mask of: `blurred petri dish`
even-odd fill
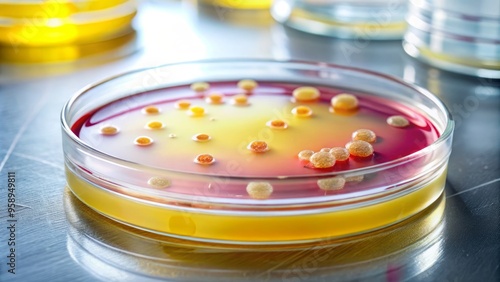
[[[270,8],[272,0],[200,0],[201,3],[207,6],[211,6],[217,9],[242,10],[265,10]],[[223,12],[222,10],[218,12]]]
[[[404,49],[408,54],[429,64],[450,71],[475,76],[491,78],[500,78],[500,2],[493,0],[483,0],[474,2],[464,1],[449,1],[411,0],[408,19],[408,29],[404,38]]]
[[[401,39],[406,28],[405,18],[407,10],[407,1],[401,0],[392,1],[382,0],[369,1],[365,0],[327,1],[315,0],[277,0],[273,2],[271,10],[274,19],[290,27],[303,31],[315,34],[344,38],[371,40],[386,40]]]
[[[50,46],[34,47],[25,46],[16,48],[12,48],[9,46],[0,46],[0,63],[24,65],[35,64],[55,64],[95,59],[108,60],[115,59],[129,55],[137,50],[136,41],[136,33],[133,31],[122,36],[103,41],[85,44],[71,44]]]
[[[136,6],[135,1],[112,0],[114,1],[0,1],[0,44],[16,49],[25,46],[50,46],[66,44],[80,44],[97,42],[107,40],[121,36],[132,31],[131,22],[136,13]]]
[[[438,198],[443,191],[454,123],[445,106],[431,93],[392,77],[364,70],[321,63],[268,61],[264,60],[230,60],[181,63],[128,73],[91,86],[77,93],[65,106],[62,112],[63,141],[68,185],[75,195],[93,209],[117,221],[148,231],[183,239],[234,244],[282,244],[314,242],[357,235],[395,224],[423,210]],[[362,141],[349,145],[353,131],[364,127],[377,133],[377,140],[372,144]],[[348,161],[335,161],[325,148],[349,146],[351,156]],[[315,86],[320,94],[315,100],[302,99],[308,95],[292,94],[301,86]],[[387,123],[388,118],[398,114],[409,121],[409,126],[402,128]],[[358,102],[354,109],[342,109],[342,93]],[[308,161],[297,157],[302,150],[312,150],[318,153]],[[242,79],[252,79],[254,88],[240,88]],[[189,86],[196,82],[208,83],[203,89],[195,91]],[[144,126],[154,121],[163,125],[154,131]],[[234,97],[246,96],[244,105],[233,103]],[[103,134],[102,128],[115,127],[116,134]],[[196,142],[192,137],[205,134],[207,142]],[[283,125],[279,128],[269,126],[270,121]]]
[[[0,9],[2,16],[14,18],[22,18],[27,17],[40,16],[44,13],[52,17],[67,17],[77,12],[87,12],[100,10],[114,7],[129,1],[127,0],[109,0],[105,1],[95,0],[50,0],[46,1],[38,0],[22,0],[18,1],[6,0],[2,0],[0,3]]]
[[[435,202],[423,211],[408,219],[392,226],[376,231],[346,239],[333,240],[309,244],[270,246],[229,245],[188,241],[145,232],[113,221],[97,213],[78,200],[67,188],[64,194],[65,210],[69,224],[67,246],[70,255],[79,265],[104,280],[137,281],[156,281],[164,279],[171,281],[252,281],[256,280],[277,281],[303,279],[306,274],[307,279],[313,281],[320,279],[342,280],[383,278],[394,275],[402,279],[408,279],[424,272],[440,258],[445,221],[444,215],[445,199],[443,195]]]

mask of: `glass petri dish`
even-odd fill
[[[500,27],[500,2],[493,0],[483,0],[478,2],[454,1],[413,0],[409,2],[410,8],[408,18],[408,29],[404,37],[403,47],[409,55],[429,64],[450,71],[475,76],[491,78],[500,78],[500,44],[498,31]]]
[[[271,4],[271,0],[201,0],[200,3],[207,6],[211,6],[217,9],[242,10],[266,10],[270,8]],[[224,17],[221,13],[219,16]],[[225,11],[217,11],[223,13]]]
[[[255,60],[230,60],[194,62],[168,65],[124,74],[85,88],[74,96],[64,107],[62,113],[63,141],[68,186],[80,200],[96,211],[119,222],[152,232],[183,239],[234,244],[284,244],[322,241],[326,239],[348,237],[389,226],[408,218],[429,206],[442,194],[445,182],[447,163],[451,149],[453,122],[446,107],[433,95],[427,91],[389,76],[359,69],[320,63]],[[354,149],[348,159],[335,161],[331,154],[320,151],[326,147],[342,147],[352,140],[352,132],[361,128],[371,128],[377,135],[372,154],[361,156]],[[343,110],[330,103],[340,93],[350,93],[360,102],[356,108]],[[406,116],[409,122],[407,127],[399,128],[387,124],[386,119],[395,114]],[[293,95],[294,90],[307,84],[320,92],[316,99],[308,99],[309,94]],[[299,158],[298,153],[306,148],[318,153],[309,159]],[[240,82],[249,78],[255,81]]]
[[[92,43],[111,39],[132,32],[131,22],[136,13],[136,6],[135,1],[118,0],[108,1],[34,1],[0,1],[0,44],[15,48],[26,46],[51,46],[65,44],[73,44]]]
[[[271,12],[275,20],[288,26],[295,29],[310,33],[341,38],[371,40],[390,40],[401,39],[406,29],[406,25],[405,18],[407,10],[407,1],[365,0],[328,1],[306,0],[277,0],[272,3]]]

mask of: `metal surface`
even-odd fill
[[[0,188],[0,281],[149,281],[155,276],[164,276],[173,281],[322,281],[345,280],[395,281],[499,281],[500,249],[499,211],[500,189],[500,82],[456,75],[425,66],[408,57],[403,51],[399,41],[377,42],[361,38],[348,41],[315,36],[287,29],[273,22],[269,16],[249,13],[237,14],[213,7],[199,8],[194,3],[163,1],[142,2],[136,23],[137,35],[128,45],[138,47],[138,51],[128,56],[120,48],[120,56],[87,58],[75,63],[40,65],[0,65]],[[361,244],[331,253],[342,254],[342,261],[313,252],[280,253],[261,251],[255,256],[228,251],[224,254],[189,256],[204,248],[182,248],[168,247],[144,236],[113,225],[95,213],[87,217],[65,190],[59,115],[63,104],[79,89],[85,85],[124,71],[140,67],[187,60],[244,57],[311,60],[358,66],[400,77],[429,89],[441,98],[450,109],[457,123],[448,174],[443,220],[433,229],[407,244],[396,244],[385,253],[375,248],[380,242]],[[9,222],[7,185],[9,172],[15,172],[16,222]],[[403,232],[395,240],[406,241],[415,236],[413,232]],[[11,253],[15,253],[15,274],[8,272],[10,259]],[[168,256],[169,261],[151,260],[160,249],[158,256]],[[133,270],[150,269],[148,278]],[[11,252],[9,244],[9,238],[15,238],[15,251]],[[152,73],[151,80],[161,74]],[[161,268],[168,262],[171,268]],[[15,223],[15,230],[8,228]]]

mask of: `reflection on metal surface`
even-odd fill
[[[131,55],[139,49],[136,31],[123,36],[106,41],[81,45],[69,45],[46,47],[30,47],[14,49],[7,47],[0,47],[0,73],[4,73],[4,70],[8,70],[0,78],[0,82],[5,81],[24,80],[36,77],[45,77],[51,75],[56,75],[63,74],[90,67],[94,67],[120,59]]]
[[[134,31],[123,36],[109,40],[90,44],[72,45],[63,45],[40,47],[23,47],[13,48],[10,46],[0,46],[0,63],[17,63],[21,64],[36,63],[59,63],[70,62],[83,59],[103,57],[108,59],[122,57],[129,54],[135,50],[136,31]]]
[[[247,281],[255,280],[276,281],[315,281],[320,278],[328,281],[352,279],[370,279],[370,281],[395,281],[415,276],[429,268],[441,255],[444,220],[443,215],[445,204],[444,195],[424,211],[409,219],[384,229],[349,239],[339,239],[322,243],[284,246],[280,247],[224,245],[186,241],[149,233],[116,223],[90,209],[82,203],[66,188],[64,198],[65,208],[69,225],[67,247],[73,259],[90,272],[106,281],[155,281],[161,279],[172,281]]]

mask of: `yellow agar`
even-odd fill
[[[336,211],[325,210],[314,213],[298,215],[276,215],[276,213],[267,213],[263,215],[257,212],[253,213],[234,215],[207,210],[207,212],[195,211],[187,211],[176,206],[164,207],[132,199],[128,196],[103,190],[76,176],[70,169],[66,168],[66,174],[69,187],[78,198],[90,207],[119,221],[150,230],[180,236],[188,236],[193,239],[240,242],[272,242],[317,240],[325,238],[347,236],[373,230],[399,222],[413,215],[427,207],[437,200],[442,193],[446,177],[446,169],[441,170],[436,177],[417,190],[386,201],[356,208]],[[186,218],[184,221],[174,221],[178,217]]]
[[[89,12],[111,8],[124,3],[129,0],[105,0],[107,1],[97,0],[76,1],[70,0],[56,0],[34,1],[29,1],[9,0],[11,1],[0,2],[0,16],[6,17],[19,18],[30,17],[39,13],[45,13],[54,18],[67,17],[78,12]]]
[[[42,1],[45,3],[35,2],[39,5],[0,4],[0,17],[7,17],[13,23],[5,24],[0,24],[0,44],[17,47],[24,46],[53,46],[57,45],[91,43],[116,38],[132,31],[131,22],[136,14],[135,4],[129,1],[88,1],[90,6],[86,7],[85,2],[79,5],[65,1]],[[93,20],[83,21],[79,19],[82,15]],[[99,4],[96,2],[109,2]]]
[[[417,48],[421,55],[431,61],[438,61],[447,62],[453,64],[461,65],[474,68],[479,68],[495,70],[500,70],[500,60],[482,60],[475,58],[469,57],[464,57],[454,56],[449,54],[437,52],[432,51],[431,49],[419,46]]]
[[[201,0],[204,2],[210,5],[222,7],[230,9],[243,9],[243,10],[247,9],[251,10],[256,9],[269,9],[271,5],[272,0]]]

